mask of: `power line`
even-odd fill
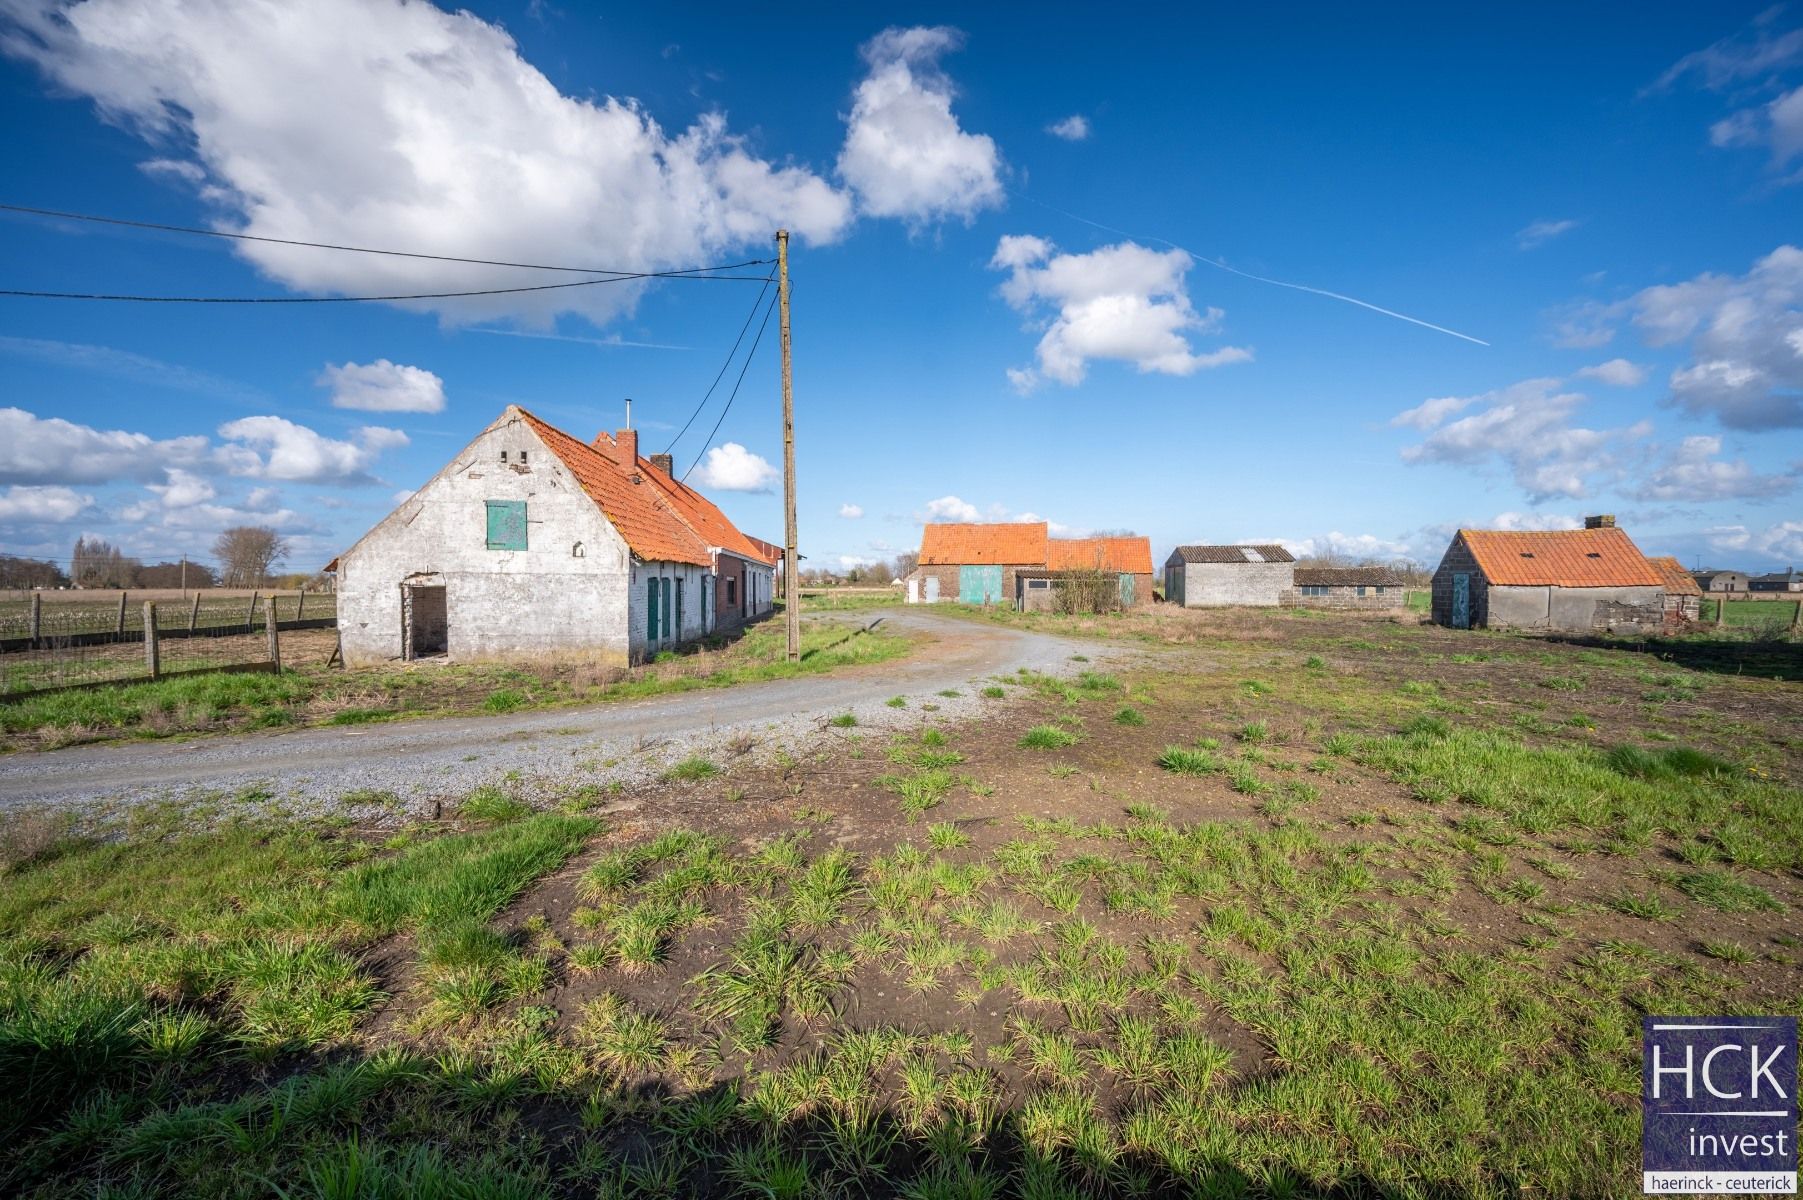
[[[728,413],[743,381],[750,364],[753,359],[772,312],[776,306],[776,298],[772,297],[770,303],[766,306],[763,320],[759,326],[758,332],[747,354],[738,377],[720,416],[711,430],[704,446],[703,455],[712,447],[713,439]],[[701,460],[699,454],[696,460],[684,474],[680,482],[686,482],[687,477]]]
[[[756,298],[727,357],[712,383],[682,428],[665,449],[666,454],[671,452],[703,410],[735,357],[744,337],[757,313],[768,290],[767,281]]]
[[[536,292],[593,286],[639,279],[674,278],[705,280],[770,282],[769,277],[759,276],[655,272],[644,272],[565,283],[431,293],[347,296],[284,296],[260,297],[182,296],[55,292],[15,289],[0,289],[0,296],[47,299],[174,304],[236,304],[253,305],[385,302],[475,297]],[[727,270],[757,264],[755,260],[727,267],[699,268],[693,270]]]
[[[720,267],[703,267],[667,272],[630,272],[613,269],[527,263],[414,252],[272,237],[40,208],[20,205],[0,203],[0,210],[39,216],[234,240],[425,260],[527,269],[613,275],[625,278],[667,278],[684,277],[700,272],[731,269],[754,265],[767,265],[775,260],[761,259]]]

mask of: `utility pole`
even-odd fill
[[[797,662],[800,657],[800,638],[795,464],[792,389],[790,305],[788,269],[788,230],[777,230],[776,237],[778,260],[778,283],[783,421],[785,528],[784,590],[788,661]]]

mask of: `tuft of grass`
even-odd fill
[[[986,698],[993,699],[1000,699],[1005,697],[1006,693],[1004,688],[996,685],[984,686],[981,691],[981,695]]]
[[[889,707],[898,709],[907,707],[907,701],[905,697],[899,696],[894,696],[885,701],[886,705]]]
[[[1017,744],[1022,748],[1035,749],[1055,749],[1067,747],[1076,743],[1080,740],[1077,734],[1059,726],[1051,725],[1041,725],[1030,728]]]
[[[664,770],[659,777],[662,782],[695,782],[704,781],[721,774],[721,767],[702,756],[692,756]]]
[[[857,726],[859,722],[855,714],[848,712],[833,717],[828,720],[827,724],[834,727],[843,728],[849,728]]]
[[[1721,912],[1734,913],[1765,911],[1784,911],[1784,905],[1766,889],[1745,881],[1723,869],[1707,869],[1678,875],[1672,882],[1677,888],[1694,901]]]
[[[1209,750],[1172,745],[1166,747],[1159,757],[1158,763],[1163,769],[1178,774],[1198,776],[1223,772],[1226,768],[1225,762]]]
[[[1119,708],[1114,715],[1114,722],[1120,725],[1132,727],[1145,726],[1146,718],[1140,711],[1130,706]]]
[[[503,823],[517,820],[531,813],[532,809],[522,801],[495,786],[485,786],[474,790],[458,809],[459,816],[467,820],[495,823]]]

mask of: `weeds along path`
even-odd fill
[[[858,725],[879,729],[912,726],[928,713],[937,721],[968,719],[993,702],[980,694],[990,677],[1026,670],[1057,673],[1138,656],[1145,651],[1016,630],[911,608],[845,615],[847,631],[875,621],[921,635],[920,645],[905,659],[834,673],[600,705],[496,716],[406,720],[382,724],[72,748],[0,757],[0,812],[49,805],[97,812],[206,795],[251,806],[277,805],[296,814],[342,811],[347,796],[358,806],[419,813],[439,798],[459,797],[480,786],[527,778],[566,785],[643,782],[674,764],[749,735],[766,752],[801,743],[830,719],[852,715]]]

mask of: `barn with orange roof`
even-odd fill
[[[1050,608],[1060,584],[1078,574],[1104,574],[1112,577],[1106,604],[1127,607],[1152,601],[1153,579],[1149,539],[1135,536],[1052,538],[1047,522],[1002,522],[998,523],[938,523],[925,525],[916,568],[905,578],[909,603],[959,602],[982,605],[1003,604],[1022,609]]]
[[[673,477],[668,465],[639,457],[636,432],[628,430],[584,442],[512,404],[464,450],[337,559],[338,621],[345,663],[352,665],[414,659],[597,662],[624,666],[766,612],[771,608],[773,564],[767,545],[748,538],[708,499]]]
[[[1609,516],[1588,517],[1583,529],[1539,531],[1458,530],[1433,577],[1431,611],[1434,622],[1452,627],[1565,631],[1652,630],[1664,623],[1665,578]]]

